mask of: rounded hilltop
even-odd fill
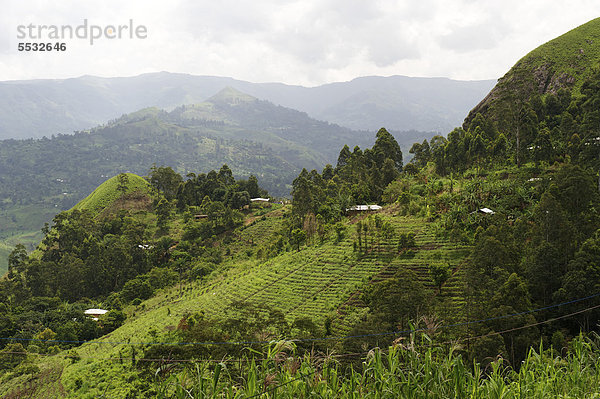
[[[116,176],[111,177],[100,185],[89,195],[74,206],[71,210],[87,210],[96,215],[111,208],[119,200],[125,200],[129,199],[136,203],[142,202],[145,203],[150,197],[150,185],[144,178],[132,173],[123,173]],[[125,209],[130,206],[124,206]]]

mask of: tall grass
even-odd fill
[[[573,340],[569,352],[564,356],[559,356],[554,350],[532,349],[517,371],[511,367],[502,359],[492,362],[486,370],[482,370],[479,364],[465,364],[464,359],[452,349],[430,348],[419,351],[398,347],[390,347],[388,351],[374,350],[363,357],[359,367],[344,366],[334,357],[306,357],[299,359],[287,355],[281,344],[269,348],[265,357],[259,360],[246,358],[240,373],[230,371],[225,362],[214,365],[202,363],[187,366],[177,373],[165,378],[157,377],[156,384],[159,398],[393,398],[585,398],[600,397],[600,353],[596,341],[581,337]]]

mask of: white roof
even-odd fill
[[[84,314],[89,315],[100,315],[105,314],[109,311],[108,310],[102,309],[88,309],[84,311]]]
[[[373,211],[382,209],[382,207],[378,205],[356,205],[345,210],[350,211]]]
[[[270,200],[267,198],[263,198],[257,197],[259,198],[253,198],[249,201],[258,201],[267,202]]]
[[[496,213],[492,210],[486,207],[484,208],[479,209],[479,211],[487,214],[494,214]]]

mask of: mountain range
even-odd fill
[[[421,78],[401,76],[381,77],[360,77],[348,82],[339,82],[313,87],[307,87],[277,83],[253,83],[227,77],[205,76],[161,72],[129,77],[104,78],[89,76],[67,79],[47,80],[11,81],[0,82],[0,139],[17,138],[37,138],[87,129],[146,107],[154,107],[170,110],[178,106],[203,102],[226,87],[231,87],[260,99],[305,112],[313,118],[323,120],[353,129],[375,131],[383,126],[391,130],[401,131],[414,130],[444,133],[461,124],[465,114],[495,85],[493,80],[461,81],[444,78]]]

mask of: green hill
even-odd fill
[[[566,33],[536,48],[521,59],[501,78],[492,90],[469,114],[465,120],[464,126],[466,131],[477,113],[481,113],[495,120],[504,120],[501,116],[510,105],[517,98],[527,101],[534,95],[557,94],[561,88],[567,90],[575,97],[581,96],[580,90],[584,81],[592,76],[600,64],[600,18],[597,18]]]
[[[112,205],[115,201],[124,196],[133,196],[131,195],[141,196],[148,195],[150,188],[149,183],[141,177],[132,173],[123,174],[126,178],[122,187],[120,186],[119,175],[111,178],[104,182],[89,195],[74,206],[72,209],[79,210],[87,210],[94,214],[98,214]]]

